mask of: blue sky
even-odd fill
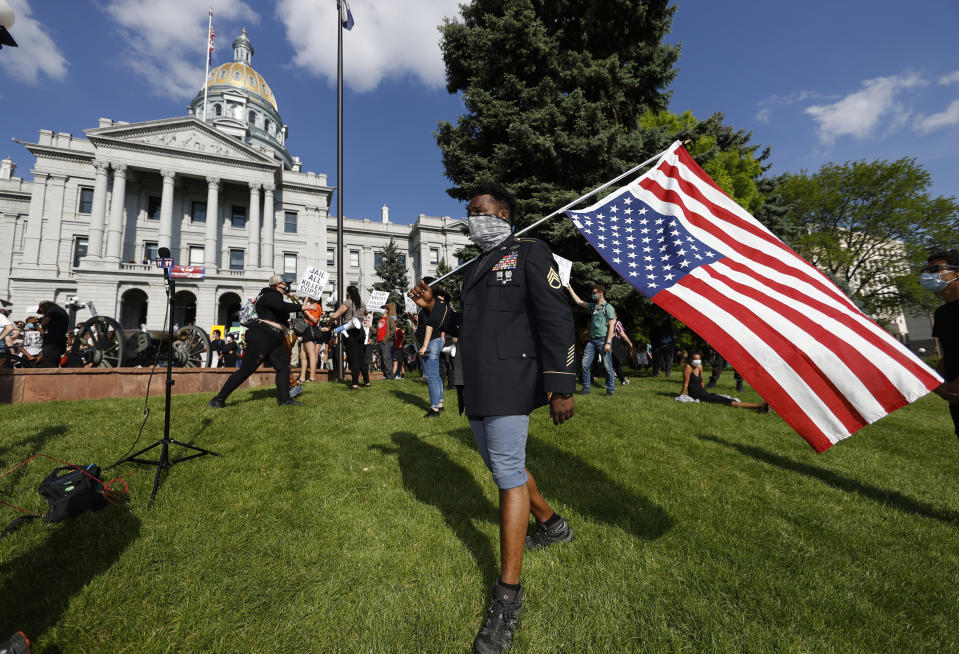
[[[932,174],[934,194],[959,196],[959,1],[923,0],[905,5],[884,0],[831,2],[690,2],[679,2],[670,40],[684,45],[672,91],[671,110],[691,110],[699,119],[721,110],[729,125],[753,131],[753,142],[772,147],[772,173],[816,169],[826,162],[914,157]],[[289,131],[288,149],[303,160],[304,169],[329,174],[330,184],[336,184],[335,0],[164,0],[7,0],[18,16],[12,32],[23,47],[0,50],[0,157],[11,156],[18,165],[17,174],[29,179],[32,157],[9,137],[34,141],[39,128],[80,134],[101,116],[133,122],[181,115],[202,83],[207,6],[213,6],[217,37],[214,65],[232,60],[231,40],[246,26],[255,50],[253,66],[270,83]],[[445,92],[436,25],[457,12],[457,0],[420,0],[414,4],[385,0],[352,0],[356,28],[346,34],[345,215],[378,220],[380,205],[388,204],[394,222],[410,223],[419,214],[462,216],[463,206],[447,197],[441,157],[432,135],[438,120],[455,120],[463,105]]]

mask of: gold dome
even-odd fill
[[[239,61],[232,61],[214,68],[211,72],[207,82],[207,87],[227,85],[253,93],[259,96],[278,110],[275,98],[263,77],[247,64]]]

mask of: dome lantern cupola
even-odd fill
[[[254,50],[251,43],[246,34],[246,29],[243,27],[241,34],[234,40],[232,44],[234,51],[234,61],[244,63],[250,65]]]

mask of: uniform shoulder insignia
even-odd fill
[[[550,287],[554,289],[559,289],[563,286],[559,275],[555,269],[551,266],[548,271],[547,276],[547,280]]]
[[[519,238],[514,238],[514,242],[537,242],[538,239],[532,238],[525,238],[517,237]]]

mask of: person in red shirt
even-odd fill
[[[391,328],[394,321],[387,308],[385,312],[381,314],[377,323],[376,338],[377,350],[379,354],[380,366],[385,379],[394,379],[393,364],[393,331]]]
[[[393,379],[403,379],[404,365],[405,332],[397,325],[393,339],[393,366],[392,371]]]

